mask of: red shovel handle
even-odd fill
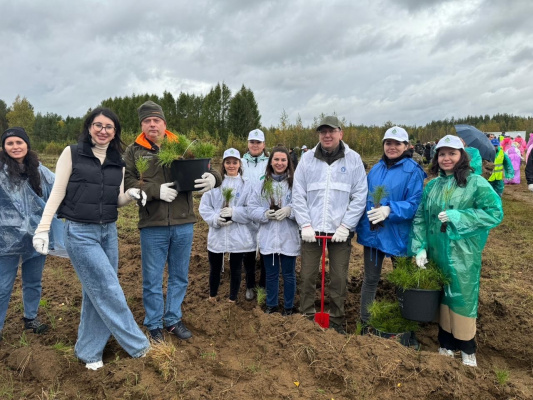
[[[333,237],[331,236],[316,236],[317,239],[323,239],[322,242],[322,274],[321,295],[321,314],[325,313],[324,312],[324,304],[325,282],[325,261],[326,245],[327,239],[331,239]]]

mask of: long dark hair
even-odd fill
[[[21,184],[23,180],[27,180],[31,187],[38,196],[42,197],[41,177],[39,171],[39,161],[37,153],[31,150],[28,151],[22,163],[25,167],[24,170],[21,170],[19,163],[8,155],[4,150],[0,150],[0,168],[4,168],[5,164],[8,178],[12,186],[17,186]]]
[[[226,168],[225,170],[224,163],[225,159],[222,161],[221,168],[220,172],[221,170],[222,179],[224,179],[224,177],[227,173]],[[241,175],[241,179],[242,177],[242,172],[243,174],[242,166],[242,162],[241,160],[237,158],[239,161],[240,165],[238,170],[238,174]],[[231,158],[235,158],[237,157],[233,157]],[[231,157],[226,157],[229,158]]]
[[[468,155],[464,149],[459,149],[461,156],[459,160],[456,164],[454,168],[454,177],[457,183],[457,186],[462,187],[466,187],[467,177],[474,171],[470,164],[470,159]],[[438,176],[440,172],[445,173],[440,168],[438,162],[438,157],[441,147],[435,153],[430,166],[430,171],[433,175]]]
[[[122,154],[124,150],[124,144],[121,139],[121,125],[117,115],[111,110],[107,108],[103,107],[98,107],[91,112],[85,119],[83,125],[83,129],[79,139],[81,141],[87,142],[92,145],[91,136],[89,131],[92,124],[95,118],[100,115],[103,115],[113,121],[115,128],[115,136],[111,141],[109,145],[114,149],[120,154]]]
[[[270,154],[265,172],[265,177],[263,181],[272,180],[272,174],[275,173],[271,164],[273,157],[276,152],[280,152],[285,154],[287,156],[288,164],[286,171],[289,188],[292,188],[293,182],[294,169],[292,161],[289,153],[286,147],[282,146],[275,146],[270,153]]]

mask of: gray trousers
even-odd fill
[[[360,312],[361,320],[366,323],[370,318],[370,314],[368,311],[368,307],[375,299],[378,284],[381,276],[382,266],[385,255],[386,254],[377,249],[364,246],[364,277],[361,291]],[[394,267],[395,257],[391,257]]]
[[[345,242],[335,242],[328,241],[327,244],[329,263],[329,307],[330,321],[340,325],[344,324],[344,318],[345,314],[344,305],[347,289],[347,281],[348,269],[351,252],[351,237]],[[301,249],[300,295],[300,313],[307,315],[313,315],[316,311],[315,307],[316,293],[316,285],[317,277],[321,267],[322,247],[322,241],[318,239],[316,243],[301,242]]]

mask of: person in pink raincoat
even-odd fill
[[[512,142],[513,140],[511,137],[507,136],[505,136],[503,140],[500,140],[500,144],[503,150],[506,151],[512,146]]]
[[[513,144],[516,143],[518,143],[521,154],[524,154],[527,147],[526,141],[519,135],[518,134],[514,140],[513,139]]]
[[[513,166],[514,172],[514,177],[511,179],[504,179],[505,184],[520,184],[520,167],[522,159],[520,154],[520,150],[514,146],[510,146],[510,148],[506,152],[510,159]]]

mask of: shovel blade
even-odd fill
[[[317,324],[323,328],[329,328],[329,317],[330,317],[328,313],[321,312],[319,313],[315,313],[315,315],[314,319]]]

